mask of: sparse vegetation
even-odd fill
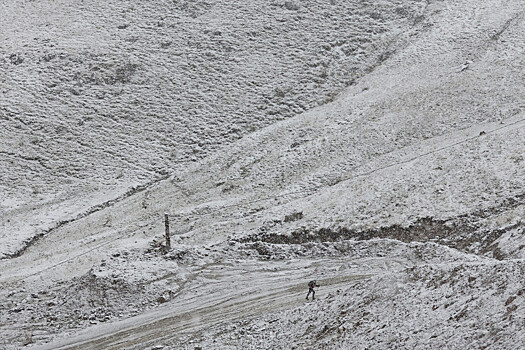
[[[416,0],[246,1],[99,1],[56,5],[53,0],[34,2],[0,1],[2,44],[0,51],[0,261],[0,348],[8,350],[44,345],[48,348],[205,349],[311,349],[468,348],[513,350],[524,340],[525,176],[523,169],[525,129],[523,71],[523,1],[459,0],[453,2]],[[305,302],[307,280],[320,281],[315,301]]]

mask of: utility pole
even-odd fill
[[[169,228],[169,220],[168,213],[166,213],[164,214],[165,224],[165,231],[166,247],[168,250],[171,249],[170,235]]]

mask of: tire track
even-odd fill
[[[269,313],[298,307],[304,304],[304,296],[306,292],[305,282],[312,273],[311,269],[317,269],[319,261],[311,263],[308,269],[304,269],[304,261],[300,261],[291,267],[275,272],[261,272],[261,266],[246,275],[241,275],[239,270],[233,269],[229,270],[211,295],[204,294],[197,298],[192,294],[197,291],[206,291],[206,285],[210,281],[203,281],[188,289],[185,294],[180,296],[180,300],[174,300],[177,304],[151,314],[106,325],[98,331],[94,329],[78,336],[49,344],[37,349],[104,349],[108,350],[125,349],[142,349],[160,342],[174,339],[184,334],[192,333],[201,329],[215,326],[219,324]],[[359,280],[370,277],[372,274],[352,274],[338,275],[334,271],[328,277],[318,279],[321,284],[320,295],[326,295]],[[222,289],[236,279],[243,278],[237,283],[241,286],[232,288],[232,293],[220,293]],[[342,260],[322,260],[322,265],[328,268],[341,265]],[[266,289],[261,289],[261,285],[271,287]]]

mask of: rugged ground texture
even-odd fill
[[[28,238],[127,191],[131,187],[158,179],[253,131],[291,117],[333,99],[336,94],[381,63],[392,51],[402,35],[422,20],[426,5],[422,0],[398,1],[263,1],[65,1],[42,0],[1,3],[0,46],[0,148],[0,207],[4,213],[0,218],[0,254],[15,253]]]
[[[325,349],[446,348],[521,349],[525,343],[524,297],[525,219],[525,88],[523,84],[525,5],[519,0],[399,1],[289,1],[237,3],[207,2],[15,2],[0,5],[10,20],[2,22],[0,114],[2,125],[2,213],[0,277],[0,345],[10,350],[26,346],[42,349]],[[163,247],[163,213],[170,213],[173,248]],[[305,302],[307,280],[319,280],[318,301]],[[63,160],[61,171],[52,164]]]
[[[474,348],[519,349],[524,343],[523,325],[525,318],[523,313],[525,289],[522,282],[525,266],[522,261],[509,263],[441,265],[416,267],[394,274],[387,274],[354,284],[348,291],[337,290],[327,295],[325,300],[295,308],[291,311],[280,312],[207,330],[190,340],[181,340],[189,350],[194,343],[204,348],[215,348],[219,343],[221,348],[231,349],[264,347],[270,349],[306,348],[339,349],[437,348]],[[177,349],[177,342],[167,343]]]

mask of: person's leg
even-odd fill
[[[316,299],[315,298],[315,291],[316,290],[312,289],[312,300]]]
[[[312,290],[310,287],[309,290],[307,294],[306,298],[307,300],[309,296],[312,291]]]

